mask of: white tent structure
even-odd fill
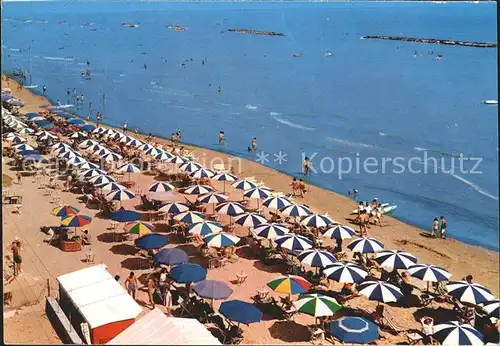
[[[168,317],[159,309],[155,308],[113,339],[106,344],[111,345],[206,345],[222,345],[198,320],[185,318]]]
[[[135,319],[143,310],[118,282],[112,276],[106,269],[106,265],[100,264],[63,275],[58,277],[59,287],[59,304],[75,329],[87,342],[94,344],[103,344],[112,339],[135,322]],[[88,333],[82,331],[82,323],[88,325]]]

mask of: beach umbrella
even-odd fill
[[[268,208],[268,209],[275,210],[279,210],[288,206],[292,204],[287,198],[275,196],[270,196],[264,200],[262,204]]]
[[[411,276],[418,278],[424,281],[431,282],[447,281],[451,278],[451,274],[443,268],[437,266],[424,264],[415,264],[409,267],[408,266],[408,271]]]
[[[170,203],[166,204],[159,209],[159,211],[175,215],[180,214],[189,210],[189,206],[183,203],[175,202],[174,203]]]
[[[358,283],[364,280],[368,273],[365,269],[360,266],[347,262],[336,262],[323,269],[324,275],[340,283]]]
[[[403,295],[400,289],[394,285],[384,281],[367,281],[360,283],[357,287],[359,294],[366,296],[370,300],[374,300],[380,302],[386,303],[391,302],[395,302],[404,296]]]
[[[490,317],[500,318],[500,302],[497,298],[493,300],[484,302],[484,303],[479,304],[482,308],[483,311],[487,313]]]
[[[115,180],[114,178],[110,176],[105,174],[101,174],[90,178],[88,181],[96,185],[101,185],[113,182],[115,182]]]
[[[209,234],[221,232],[222,231],[222,227],[220,223],[216,222],[207,221],[203,221],[203,222],[194,223],[192,224],[188,227],[189,231],[189,233],[204,236]]]
[[[125,229],[128,233],[133,234],[137,234],[141,236],[152,232],[154,228],[155,227],[151,224],[143,222],[134,222],[127,225],[126,225]]]
[[[14,135],[8,136],[7,135],[6,140],[13,143],[22,143],[26,142],[26,139],[16,134],[12,134]]]
[[[106,175],[107,173],[103,170],[96,168],[89,168],[91,169],[86,169],[82,171],[80,175],[84,177],[85,178],[90,179],[90,178],[102,175]],[[77,165],[79,169],[82,169],[81,166],[82,165]]]
[[[189,223],[194,223],[203,222],[204,220],[204,216],[202,213],[190,211],[185,211],[187,212],[184,212],[174,216],[174,219],[180,222]]]
[[[309,208],[303,205],[296,204],[292,204],[290,205],[285,207],[281,210],[281,214],[286,216],[301,217],[310,215],[312,213]]]
[[[86,139],[88,140],[85,140],[81,143],[79,145],[80,148],[86,149],[94,145],[98,145],[98,142],[94,140],[90,139]]]
[[[150,149],[155,148],[153,146],[147,143],[142,142],[142,143],[138,148],[139,150],[146,151]]]
[[[189,259],[188,255],[183,250],[176,248],[170,248],[166,249],[161,249],[158,253],[154,255],[154,258],[157,263],[170,266],[173,265],[177,265],[187,263]]]
[[[75,164],[75,166],[79,169],[83,171],[86,171],[95,169],[99,169],[99,165],[89,162],[82,162],[78,164]]]
[[[34,149],[33,147],[27,144],[23,143],[21,144],[13,145],[17,152],[22,151],[28,150],[33,151]]]
[[[59,157],[64,159],[68,159],[68,160],[74,157],[76,157],[80,155],[73,151],[67,151],[58,155]]]
[[[463,324],[457,321],[451,321],[440,324],[434,325],[433,329],[434,331],[433,337],[437,340],[441,342],[441,345],[451,346],[480,345],[484,345],[483,340],[483,335],[479,332],[471,325],[465,323]]]
[[[142,141],[135,139],[131,139],[130,141],[126,142],[126,145],[129,146],[137,147],[137,148],[141,146],[143,143]]]
[[[175,189],[176,188],[172,185],[168,183],[162,182],[156,182],[149,186],[149,192],[165,192],[170,191]]]
[[[101,134],[105,132],[106,130],[106,129],[101,127],[97,127],[91,132],[97,134]]]
[[[187,160],[179,156],[174,156],[167,160],[168,163],[177,164],[184,164]]]
[[[331,316],[343,307],[337,302],[337,300],[331,297],[319,294],[304,294],[296,301],[293,304],[297,311],[316,317]]]
[[[22,156],[37,155],[39,155],[39,153],[34,150],[20,150],[22,151],[19,151],[16,153]]]
[[[326,227],[330,225],[335,223],[328,215],[314,214],[308,216],[300,223],[303,225],[307,227],[315,227],[319,228]]]
[[[80,211],[80,210],[74,207],[67,205],[59,207],[53,209],[51,212],[51,214],[59,217],[65,217],[71,215],[77,215]]]
[[[120,211],[113,212],[110,217],[112,220],[120,222],[129,222],[136,221],[141,219],[141,214],[135,211],[129,210],[118,210]]]
[[[363,238],[356,239],[352,241],[348,244],[348,248],[352,250],[353,252],[366,253],[374,253],[381,250],[384,246],[383,243],[382,243],[374,238],[367,237],[363,237]]]
[[[165,161],[175,157],[171,154],[167,152],[163,151],[159,153],[154,157],[156,160]]]
[[[264,223],[259,225],[258,225],[254,228],[253,233],[257,236],[262,237],[268,239],[274,239],[280,236],[282,236],[288,233],[289,231],[287,227],[283,224],[273,223]]]
[[[212,170],[201,168],[189,174],[192,178],[198,179],[205,178],[210,178],[214,176],[215,174]]]
[[[81,119],[77,118],[73,118],[68,120],[67,119],[67,123],[75,125],[80,124],[84,124],[85,122]]]
[[[125,143],[125,144],[130,141],[134,139],[136,138],[134,138],[129,136],[125,136],[123,137],[118,141],[121,143]]]
[[[30,154],[25,156],[24,155],[23,161],[32,161],[39,162],[45,159],[44,158],[44,157],[38,154]]]
[[[78,124],[80,125],[76,125],[82,130],[88,132],[92,132],[96,127],[94,125],[90,124]]]
[[[102,148],[94,152],[94,156],[95,155],[99,156],[104,157],[104,156],[109,154],[112,153],[108,148]]]
[[[110,137],[117,133],[118,132],[110,128],[106,128],[102,133],[102,134],[107,136]]]
[[[115,162],[119,161],[123,158],[122,156],[118,154],[113,152],[108,152],[110,153],[106,153],[102,158],[103,159],[106,161],[111,162]]]
[[[43,131],[43,130],[36,133],[35,134],[38,138],[36,139],[40,140],[44,140],[49,138],[56,139],[57,137],[51,133],[47,131]]]
[[[212,180],[219,181],[224,181],[223,190],[225,192],[226,181],[227,181],[231,182],[236,181],[237,177],[231,174],[225,173],[216,173],[212,178]]]
[[[291,295],[298,294],[306,293],[310,289],[312,285],[305,279],[300,276],[292,275],[284,275],[270,281],[266,284],[274,291],[278,293],[283,293]]]
[[[234,292],[225,282],[214,280],[203,280],[194,284],[193,289],[201,298],[216,300],[226,299]]]
[[[24,114],[24,117],[28,119],[29,120],[30,120],[36,117],[41,116],[37,113],[31,112]]]
[[[237,202],[226,202],[221,204],[220,204],[214,209],[218,212],[217,213],[226,215],[235,216],[239,214],[241,214],[245,212],[244,206],[241,204]]]
[[[158,249],[162,248],[168,244],[168,239],[166,236],[154,233],[150,233],[137,238],[134,242],[135,246],[142,249],[149,250]]]
[[[331,335],[345,343],[354,344],[367,344],[379,338],[379,329],[375,324],[361,317],[350,317],[345,316],[330,323],[328,328]]]
[[[303,236],[290,233],[282,236],[280,236],[274,239],[275,243],[281,246],[282,248],[290,250],[306,250],[312,248],[313,246],[312,242],[307,238]]]
[[[212,192],[207,194],[199,196],[197,199],[200,203],[209,204],[213,204],[226,202],[228,198],[228,196],[224,194]]]
[[[247,227],[254,228],[262,224],[268,223],[267,222],[267,221],[262,215],[255,213],[245,213],[235,216],[234,220],[234,222],[244,227]]]
[[[417,258],[411,254],[405,251],[395,250],[383,250],[375,255],[375,261],[380,264],[380,266],[385,268],[391,271],[395,269],[407,269],[411,266],[417,263]]]
[[[19,107],[23,107],[24,105],[25,104],[21,101],[17,99],[13,98],[6,100],[5,102],[11,105]]]
[[[94,144],[88,147],[86,150],[90,152],[94,153],[103,149],[108,149],[102,145],[98,143],[99,144]]]
[[[489,301],[494,299],[494,297],[489,289],[479,284],[475,283],[469,283],[466,281],[451,281],[445,286],[449,294],[464,303],[470,303],[475,305]]]
[[[311,250],[306,250],[300,253],[297,257],[300,262],[304,264],[308,265],[312,267],[317,267],[324,268],[336,262],[335,256],[327,251],[323,250],[313,249],[309,249]]]
[[[271,193],[272,192],[268,189],[259,187],[257,187],[244,191],[243,195],[248,198],[257,199],[264,199],[268,197]]]
[[[54,128],[54,124],[51,121],[47,120],[42,120],[38,121],[35,121],[35,124],[40,127],[50,130],[50,129]],[[43,140],[46,138],[39,138],[39,140]]]
[[[338,225],[328,229],[323,235],[324,237],[332,239],[348,239],[354,237],[352,236],[356,236],[356,231],[351,228],[347,226]]]
[[[209,186],[203,185],[195,185],[188,187],[182,192],[183,194],[198,195],[206,194],[213,191],[214,189]]]
[[[186,263],[182,264],[176,266],[171,270],[170,275],[173,280],[178,283],[183,283],[188,284],[198,282],[206,279],[207,270],[199,265],[195,264]]]
[[[78,140],[87,138],[87,135],[85,133],[81,132],[76,132],[72,133],[69,137],[69,138],[76,139]]]
[[[60,109],[55,109],[50,112],[56,114],[57,117],[67,120],[68,119],[70,119],[74,116],[68,113],[64,113],[64,111]],[[82,124],[76,124],[76,126],[80,125],[84,125]]]
[[[70,216],[63,217],[61,220],[61,224],[62,226],[71,227],[82,227],[91,223],[92,219],[91,217],[83,215],[68,215]]]
[[[122,201],[129,200],[135,198],[135,195],[131,192],[127,190],[112,190],[111,192],[106,195],[106,199],[109,200],[114,200],[122,202]]]
[[[226,233],[212,233],[214,234],[209,234],[204,237],[203,236],[203,241],[210,247],[222,248],[235,245],[240,241],[240,238],[236,236]]]
[[[16,126],[19,126],[23,128],[20,129],[19,132],[21,134],[28,135],[34,133],[34,132],[35,131],[30,128],[26,127],[22,127],[23,126],[21,124],[17,123]]]
[[[230,321],[246,324],[254,323],[259,322],[262,318],[262,312],[254,305],[250,303],[239,300],[232,300],[230,301],[226,301],[221,304],[219,308],[219,313],[226,317]]]
[[[161,153],[160,152],[159,150],[153,147],[150,148],[146,150],[145,149],[145,154],[148,155],[152,156],[156,156]]]
[[[118,131],[116,131],[113,135],[109,136],[109,137],[113,139],[118,140],[123,139],[121,138],[126,137],[126,135]]]
[[[183,171],[190,173],[196,172],[197,171],[203,167],[199,164],[191,161],[189,161],[182,164],[181,164],[179,168]]]
[[[75,156],[67,160],[67,164],[69,164],[75,166],[78,164],[82,164],[89,161],[79,156]]]
[[[245,191],[252,189],[257,187],[257,186],[254,182],[243,179],[243,180],[236,181],[236,182],[231,185],[237,189],[239,189]]]
[[[69,146],[64,143],[57,143],[52,146],[52,152],[59,155],[60,154],[70,151],[73,151],[73,149]]]
[[[128,189],[126,187],[122,185],[115,182],[108,182],[110,183],[105,183],[97,185],[96,186],[104,191],[111,191],[124,190]]]

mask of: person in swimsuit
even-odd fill
[[[218,142],[223,145],[225,142],[225,136],[224,131],[220,131],[219,134]]]
[[[292,188],[292,197],[296,197],[297,195],[298,185],[297,187],[298,183],[296,178],[293,178],[292,183],[290,184]]]
[[[251,149],[254,151],[256,151],[257,147],[257,141],[255,136],[252,140],[251,145]]]
[[[441,223],[440,226],[440,237],[444,239],[446,239],[446,234],[447,222],[444,216],[440,216]]]
[[[16,239],[12,245],[11,249],[13,253],[14,269],[14,275],[18,275],[21,274],[21,265],[22,261],[21,254],[21,244],[20,240]]]
[[[303,179],[299,179],[298,185],[299,197],[304,197],[304,195],[306,191],[305,182],[304,184]]]
[[[431,235],[432,237],[436,237],[437,232],[438,234],[439,228],[439,223],[438,218],[434,218],[434,220],[432,226]]]
[[[153,296],[155,292],[156,288],[156,284],[153,278],[151,276],[148,280],[147,286],[148,292],[149,301],[153,310],[155,307],[154,298]]]
[[[130,294],[134,299],[135,301],[135,296],[138,284],[137,280],[135,276],[134,272],[130,272],[130,274],[127,278],[125,282],[125,284],[128,294]]]
[[[366,209],[362,209],[364,210],[361,210],[359,216],[356,218],[358,222],[359,221],[360,232],[361,236],[367,236],[367,226],[369,222],[369,217],[367,212]]]

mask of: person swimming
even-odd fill
[[[221,94],[222,92],[222,90],[220,86],[218,86],[218,93]]]
[[[219,144],[224,144],[225,142],[225,136],[224,131],[220,131],[219,134],[219,139],[218,137]]]

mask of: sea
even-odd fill
[[[84,96],[84,105],[73,111],[95,120],[96,111],[102,111],[105,124],[120,126],[127,121],[129,128],[166,137],[181,129],[183,142],[221,151],[258,162],[300,178],[303,158],[310,157],[313,166],[306,182],[346,195],[357,188],[360,200],[385,202],[398,205],[394,217],[428,231],[435,217],[445,216],[448,222],[448,236],[472,244],[498,251],[498,106],[483,104],[483,100],[498,100],[497,49],[364,39],[367,34],[489,42],[497,43],[497,5],[493,2],[325,2],[314,3],[294,2],[110,2],[60,1],[26,2],[2,2],[2,72],[20,69],[31,71],[32,84],[38,85],[37,92],[45,85],[50,100],[75,104],[73,89]],[[249,29],[283,33],[284,37],[231,33],[227,29]],[[257,137],[257,151],[247,150],[253,137]],[[225,132],[226,144],[218,145],[219,130]],[[89,62],[90,79],[80,77]],[[181,26],[185,30],[174,30],[171,25]]]

